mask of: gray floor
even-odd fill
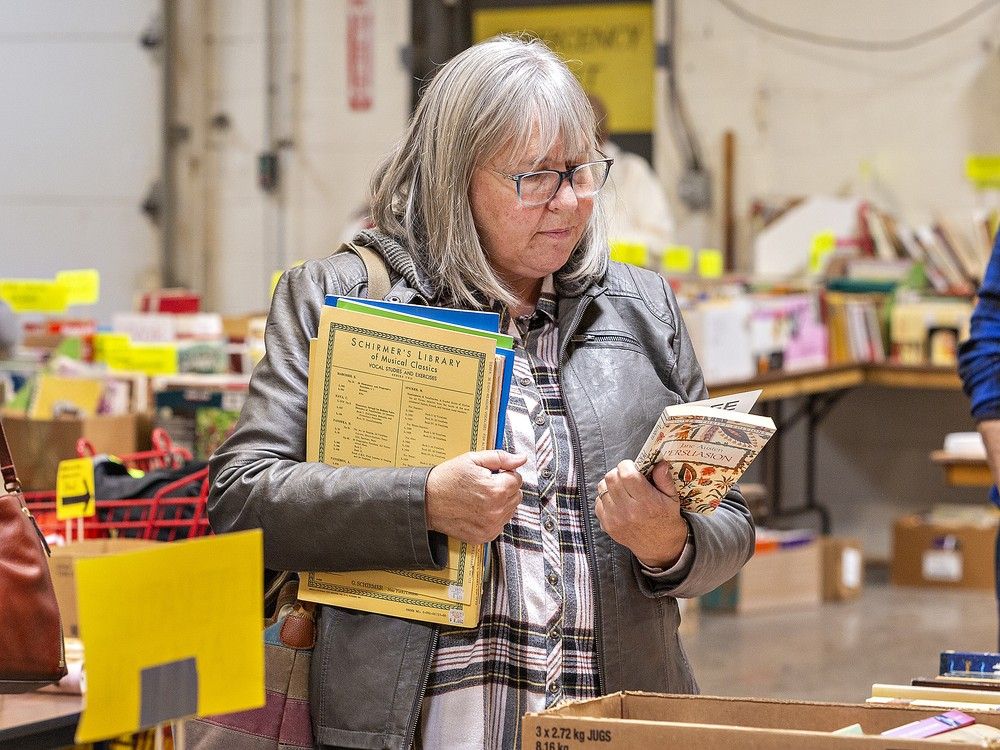
[[[992,591],[955,591],[893,586],[878,581],[867,583],[862,596],[854,601],[822,604],[803,609],[739,615],[698,612],[682,625],[682,638],[703,694],[830,701],[862,702],[871,695],[871,685],[876,682],[906,684],[914,677],[936,675],[939,652],[946,649],[995,651],[997,646],[997,603]]]

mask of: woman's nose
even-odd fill
[[[576,207],[578,200],[574,190],[570,179],[564,179],[553,198],[549,201],[548,206],[551,209],[572,209]]]

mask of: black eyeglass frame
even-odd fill
[[[568,179],[571,188],[576,196],[576,189],[573,181],[576,171],[602,162],[607,165],[604,181],[589,195],[583,197],[591,197],[599,192],[606,184],[611,171],[611,167],[614,163],[614,158],[607,157],[603,159],[594,160],[580,164],[563,171],[551,169],[538,170],[511,175],[494,169],[493,171],[502,176],[515,182],[517,197],[522,204],[531,207],[545,205],[557,196],[564,181]],[[553,173],[559,175],[559,180],[551,196],[543,201],[526,203],[521,194],[521,179],[545,173]]]

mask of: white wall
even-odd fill
[[[936,212],[965,211],[980,200],[962,174],[967,153],[1000,153],[1000,8],[996,7],[949,34],[904,52],[862,52],[816,46],[753,28],[717,2],[678,0],[679,37],[678,73],[691,118],[714,175],[716,206],[722,195],[720,181],[723,134],[734,130],[737,144],[735,189],[737,216],[745,216],[753,198],[764,196],[827,194],[843,190],[866,195],[911,221],[926,220]],[[912,36],[958,15],[973,5],[965,0],[839,0],[738,0],[737,5],[779,24],[830,36],[870,40],[893,40]],[[679,206],[682,239],[698,245],[717,245],[720,240],[719,219],[689,218]],[[657,168],[671,190],[679,174],[676,150],[662,128],[658,132]],[[744,258],[748,239],[742,236]]]
[[[102,291],[100,304],[69,309],[71,314],[94,315],[108,322],[112,311],[131,305],[132,294],[159,265],[157,232],[138,208],[159,170],[159,69],[149,53],[140,48],[139,37],[159,7],[156,0],[87,0],[6,0],[0,4],[0,165],[0,278],[51,278],[60,270],[94,266],[101,271]]]
[[[199,0],[182,3],[180,38],[182,67],[179,118],[192,129],[192,137],[178,153],[180,202],[184,206],[178,252],[190,282],[204,287],[209,308],[228,314],[266,309],[271,274],[302,259],[324,256],[337,247],[341,231],[363,200],[372,168],[401,133],[409,113],[410,80],[400,52],[409,40],[409,0],[371,0],[375,44],[374,95],[371,110],[355,112],[348,106],[346,56],[347,0],[217,0],[207,13]],[[278,141],[287,144],[280,148],[281,184],[276,193],[264,193],[257,185],[257,155]],[[269,106],[265,98],[268,76],[266,36],[268,9],[272,8],[274,102]],[[229,127],[212,127],[210,119],[224,114]]]

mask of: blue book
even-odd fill
[[[475,311],[401,303],[395,303],[382,300],[344,297],[342,298],[398,312],[417,316],[436,321],[495,333],[499,333],[499,314],[486,311]],[[325,304],[329,306],[335,306],[342,297],[328,294],[325,298]]]
[[[995,676],[1000,677],[1000,653],[988,652],[973,652],[948,650],[940,652],[939,675],[946,675],[950,673],[976,673],[983,676]]]
[[[510,389],[513,375],[514,357],[514,350],[497,347],[496,352],[503,357],[503,378],[501,388],[497,425],[495,448],[502,450],[504,437],[507,406],[509,401]]]

